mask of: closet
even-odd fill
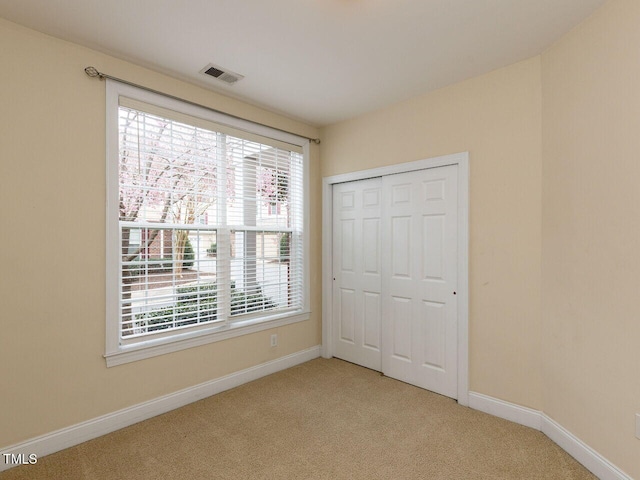
[[[332,342],[334,356],[381,372],[385,375],[457,399],[458,369],[458,310],[457,293],[458,271],[458,165],[447,165],[332,185]]]

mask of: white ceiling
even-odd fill
[[[20,0],[0,0],[0,16],[31,28],[93,48],[315,125],[326,125],[511,64],[538,54],[600,6],[604,0]],[[246,76],[233,87],[198,73],[208,62],[219,65]]]

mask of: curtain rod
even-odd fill
[[[165,93],[137,84],[100,72],[94,66],[87,66],[84,70],[89,77],[102,79],[109,79],[148,91],[157,94],[164,96],[199,107],[237,119],[245,121],[250,121],[255,124],[273,129],[284,133],[296,135],[297,136],[308,140],[316,144],[320,144],[321,140],[318,138],[313,138],[261,123],[250,120],[204,105]]]

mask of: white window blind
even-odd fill
[[[118,286],[119,344],[125,345],[195,330],[255,321],[279,314],[302,311],[304,304],[303,157],[301,148],[154,106],[121,97],[118,108],[118,197],[119,273]]]

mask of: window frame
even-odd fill
[[[106,274],[106,344],[104,356],[109,367],[206,344],[310,319],[309,244],[309,141],[301,137],[224,114],[170,97],[112,80],[106,79],[106,88]],[[257,135],[303,148],[303,239],[302,243],[303,273],[303,307],[293,312],[267,312],[263,315],[250,315],[245,320],[229,322],[224,325],[213,325],[186,331],[178,331],[156,338],[141,338],[140,343],[120,342],[120,292],[119,285],[121,277],[120,227],[118,206],[119,202],[119,142],[118,111],[120,104],[120,96],[171,110],[245,132],[249,135]]]

